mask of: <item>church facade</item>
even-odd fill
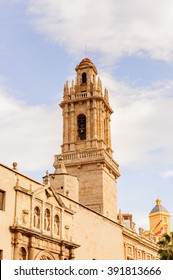
[[[12,169],[0,163],[0,226],[1,230],[0,241],[0,259],[21,259],[38,260],[42,259],[59,260],[73,259],[82,260],[98,259],[102,260],[111,259],[117,260],[130,259],[158,259],[156,239],[152,230],[160,221],[160,208],[156,207],[154,213],[150,213],[150,230],[146,232],[141,227],[137,233],[131,215],[117,211],[117,197],[116,186],[117,180],[120,175],[118,163],[112,158],[110,117],[113,112],[109,102],[108,89],[102,89],[102,84],[95,66],[90,59],[84,58],[76,68],[76,78],[69,87],[68,81],[64,86],[63,100],[60,104],[63,118],[63,137],[61,154],[55,156],[53,165],[55,169],[53,174],[45,174],[42,184],[20,173],[17,164],[13,163]],[[165,212],[164,220],[165,224],[164,231],[170,231],[170,217],[169,212]]]

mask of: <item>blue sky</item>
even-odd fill
[[[10,166],[17,160],[20,171],[41,181],[46,170],[53,171],[53,155],[60,152],[62,126],[61,117],[61,109],[57,106],[61,100],[64,82],[75,77],[75,66],[85,57],[87,48],[87,56],[93,61],[97,68],[104,85],[109,89],[110,102],[114,112],[111,123],[112,131],[112,144],[114,152],[114,159],[119,162],[121,175],[118,181],[118,206],[124,212],[133,214],[137,227],[141,226],[148,227],[148,214],[155,204],[155,200],[159,195],[164,206],[173,214],[173,205],[172,201],[173,193],[172,183],[173,179],[173,131],[172,127],[173,113],[173,20],[172,16],[173,2],[167,1],[107,0],[96,1],[93,8],[93,1],[47,0],[0,0],[0,7],[0,108],[0,162]],[[171,220],[173,230],[173,217]]]

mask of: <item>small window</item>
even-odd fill
[[[3,260],[3,250],[0,250],[0,260]]]
[[[5,191],[1,190],[0,191],[0,210],[3,210],[4,212],[5,208]]]
[[[82,74],[82,84],[88,83],[87,82],[87,76],[85,72]]]

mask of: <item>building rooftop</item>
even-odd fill
[[[150,214],[157,212],[168,212],[166,208],[165,207],[161,205],[161,201],[162,200],[158,199],[157,198],[155,207],[151,210]]]
[[[80,64],[84,62],[94,63],[88,58],[86,57],[83,59],[82,60],[80,63]]]

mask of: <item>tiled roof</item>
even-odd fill
[[[161,205],[157,205],[151,210],[150,215],[151,213],[160,212],[158,211],[163,212],[168,212],[166,208]]]

